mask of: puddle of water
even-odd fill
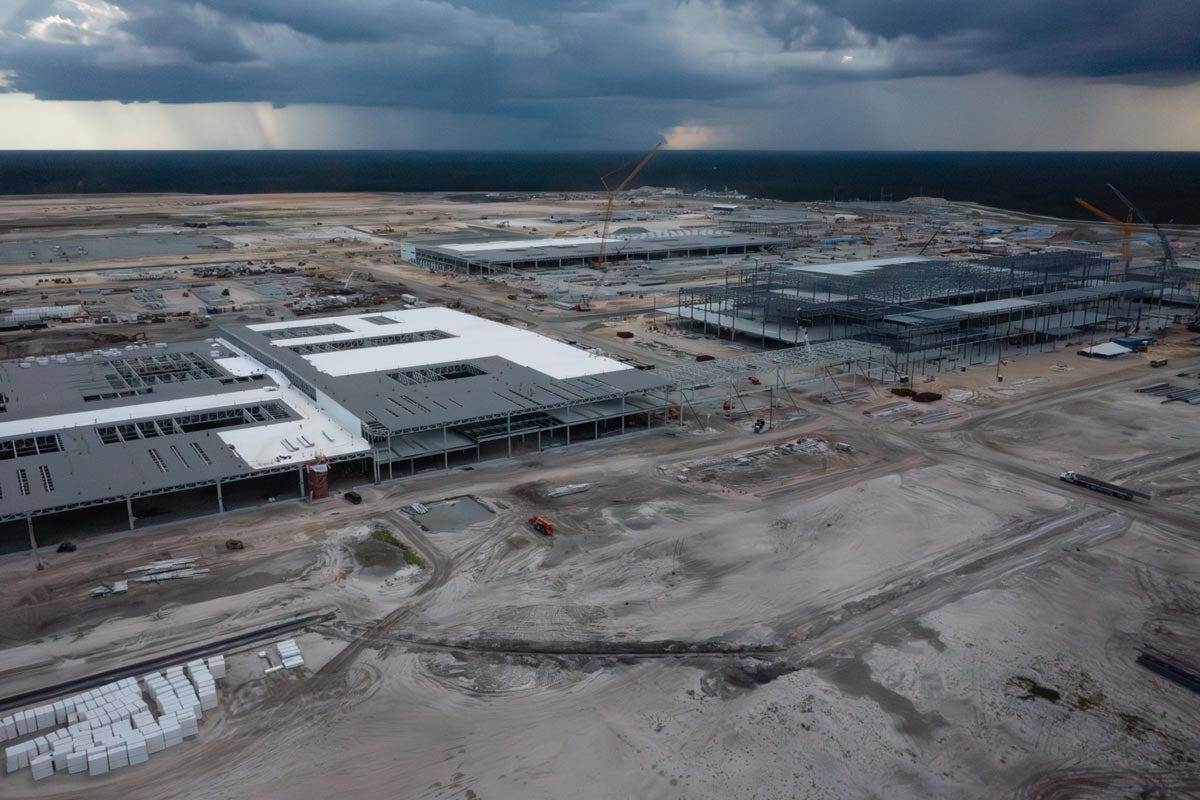
[[[471,525],[491,519],[493,512],[470,496],[459,496],[427,505],[428,513],[414,517],[418,523],[431,532],[459,531]]]

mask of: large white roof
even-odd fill
[[[791,269],[802,272],[844,276],[858,275],[863,273],[896,265],[926,262],[932,259],[921,256],[897,256],[892,257],[823,264],[808,264],[789,267]]]
[[[263,333],[293,327],[333,324],[348,328],[350,332],[291,339],[276,339],[270,343],[277,347],[345,341],[412,332],[437,330],[450,334],[450,338],[310,354],[302,356],[317,369],[333,377],[380,371],[400,370],[488,357],[501,357],[559,380],[629,369],[628,365],[607,357],[592,353],[526,330],[446,308],[428,308],[270,323],[247,326],[252,330]],[[367,321],[367,317],[386,317],[396,323],[382,325]]]
[[[531,248],[554,247],[563,247],[583,245],[597,245],[604,240],[600,237],[562,237],[558,238],[526,239],[438,245],[442,249],[465,253],[498,250],[515,250]],[[621,241],[608,237],[610,242]]]
[[[1127,354],[1134,352],[1129,348],[1125,347],[1114,342],[1105,342],[1103,343],[1084,348],[1078,352],[1092,355],[1107,356],[1115,356]]]
[[[245,391],[189,397],[180,399],[94,409],[88,411],[24,418],[0,423],[0,437],[19,436],[89,425],[102,425],[143,418],[173,416],[231,406],[257,403],[275,399],[281,399],[279,390],[274,387],[265,387]]]

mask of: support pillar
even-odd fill
[[[299,496],[302,500],[306,496],[304,474],[305,467],[302,465],[298,470]]]
[[[620,430],[621,434],[625,434],[625,398],[623,395],[621,398],[621,417]]]
[[[449,467],[448,460],[448,429],[445,425],[443,428],[443,447],[444,465],[444,469],[448,471]]]
[[[507,433],[506,437],[508,453],[508,457],[512,458],[511,419],[511,415],[506,416],[506,425]]]
[[[136,519],[133,512],[131,498],[127,497],[126,500],[126,505],[129,530],[132,531],[135,529],[135,525]],[[218,503],[220,504],[219,484],[218,486]],[[219,509],[223,511],[223,508]]]
[[[216,484],[218,507],[219,513],[224,513],[225,509],[223,501],[223,496],[222,485],[219,480]],[[131,528],[132,530],[132,512],[130,509]]]
[[[32,520],[32,515],[26,515],[27,529],[31,550],[36,570],[40,570],[44,569],[44,565],[40,558]]]

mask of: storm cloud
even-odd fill
[[[1112,86],[1181,87],[1200,81],[1200,18],[1190,0],[1030,0],[877,2],[873,0],[491,0],[0,0],[0,90],[48,101],[115,101],[121,103],[264,103],[277,108],[309,105],[387,109],[488,119],[543,133],[549,146],[591,146],[640,128],[674,129],[705,143],[724,143],[722,129],[818,93],[876,93],[886,82],[933,81],[949,77],[1088,81]]]

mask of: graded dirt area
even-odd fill
[[[27,554],[0,557],[0,599],[8,609],[0,667],[7,695],[313,612],[333,616],[297,636],[308,665],[300,672],[264,675],[254,646],[232,653],[219,711],[206,716],[199,738],[139,766],[95,778],[62,775],[34,784],[27,771],[0,779],[5,798],[322,798],[326,797],[521,798],[1190,797],[1200,793],[1200,710],[1194,694],[1135,663],[1145,645],[1193,664],[1200,660],[1196,446],[1200,409],[1134,393],[1159,375],[1141,357],[1098,363],[1059,352],[1011,362],[1001,384],[989,366],[945,376],[935,386],[963,416],[923,427],[908,414],[874,418],[861,412],[895,398],[880,391],[863,403],[828,406],[811,390],[775,415],[775,428],[757,436],[715,408],[705,431],[689,413],[688,424],[361,489],[365,502],[290,503],[141,532],[87,539],[76,554],[44,554],[49,568],[35,574]],[[87,588],[150,559],[197,555],[208,574],[89,600]],[[1060,482],[1062,469],[1076,469],[1150,492],[1155,499],[1130,503]],[[423,568],[392,558],[361,560],[355,547],[381,528],[419,555]],[[1200,352],[1182,343],[1162,348],[1177,371],[1196,376]],[[533,513],[555,521],[553,538],[528,526]],[[578,482],[587,490],[551,499],[548,489]],[[225,550],[230,536],[245,541],[244,551]]]
[[[943,393],[944,400],[874,415],[900,398],[869,382],[867,400],[830,406],[813,383],[772,395],[744,395],[732,416],[721,411],[727,391],[687,404],[669,427],[359,488],[364,503],[287,501],[124,533],[76,536],[77,553],[42,552],[42,572],[27,551],[0,554],[0,696],[12,696],[311,617],[297,633],[306,668],[266,675],[259,653],[273,637],[231,646],[218,709],[205,715],[198,739],[103,777],[0,775],[0,797],[9,798],[495,798],[1200,798],[1200,709],[1196,695],[1136,664],[1144,647],[1199,668],[1200,408],[1132,391],[1160,379],[1200,387],[1200,346],[1178,325],[1152,353],[1170,360],[1169,370],[1149,369],[1149,353],[1111,362],[1080,359],[1071,348],[940,374],[915,388]],[[293,317],[295,302],[361,288],[356,304],[398,303],[409,293],[659,368],[749,352],[754,347],[670,326],[657,309],[675,298],[674,282],[721,284],[734,264],[717,260],[657,267],[670,282],[644,290],[637,275],[464,277],[423,271],[399,259],[399,246],[426,237],[537,237],[579,227],[547,217],[596,212],[600,198],[503,200],[428,195],[186,196],[0,199],[0,290],[6,307],[86,302],[91,320],[0,335],[0,357],[214,336],[217,324]],[[869,222],[874,246],[801,247],[802,260],[865,259],[901,248],[951,223],[965,229],[987,221],[952,205],[932,223],[922,214]],[[187,557],[206,573],[92,599],[90,590],[152,560]],[[709,200],[646,196],[649,230],[714,224]],[[1151,501],[1125,502],[1059,481],[1060,471],[1074,470],[1150,493]],[[251,271],[211,278],[198,265],[255,262]],[[550,301],[583,299],[597,285],[590,312],[567,311]],[[555,522],[553,538],[529,526],[535,513]],[[588,488],[558,498],[546,492],[571,483]],[[916,420],[939,408],[949,417],[927,425]],[[207,314],[224,297],[237,310]]]

